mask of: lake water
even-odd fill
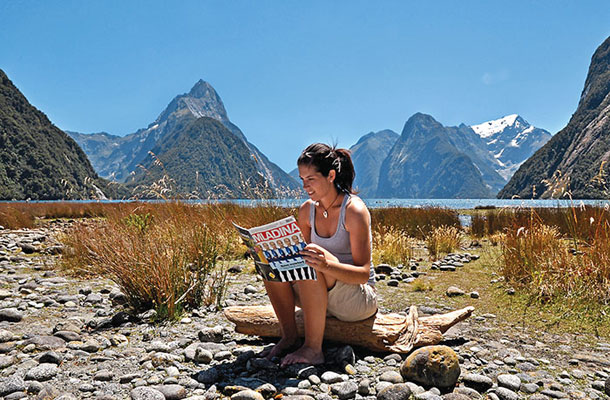
[[[453,209],[473,209],[477,207],[494,206],[499,208],[504,207],[520,207],[524,208],[537,207],[569,207],[573,206],[578,207],[582,205],[606,206],[610,208],[610,199],[602,200],[560,200],[556,199],[548,200],[499,199],[363,199],[366,204],[369,208],[408,207],[424,207],[435,206]],[[185,202],[196,204],[198,203],[229,202],[248,206],[265,205],[271,205],[291,207],[295,207],[301,204],[305,199],[267,199],[263,200],[241,199],[239,200],[190,200]],[[108,203],[121,202],[121,200],[105,200],[100,202]],[[161,202],[164,200],[152,200],[149,202]],[[80,200],[75,202],[90,202],[92,201]],[[40,203],[55,202],[53,201],[40,201]],[[32,200],[31,203],[37,203]]]

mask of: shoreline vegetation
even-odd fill
[[[468,210],[472,222],[467,228],[461,225],[458,210],[439,207],[371,209],[374,265],[386,263],[392,266],[418,263],[419,278],[404,286],[405,296],[394,296],[384,299],[386,310],[401,311],[415,302],[434,304],[434,296],[445,296],[440,290],[447,281],[461,286],[467,290],[486,291],[473,305],[470,297],[450,298],[451,306],[474,305],[479,313],[493,313],[524,329],[542,329],[573,333],[580,332],[610,338],[610,208],[583,205],[564,208],[508,208]],[[238,265],[245,266],[243,273],[255,273],[250,260],[244,258],[245,249],[229,221],[235,221],[244,226],[258,226],[295,213],[296,209],[273,205],[245,206],[229,203],[192,204],[177,201],[158,203],[137,202],[119,203],[0,203],[0,225],[7,229],[33,228],[54,219],[70,219],[71,227],[58,238],[65,247],[59,267],[67,274],[79,277],[103,276],[115,282],[127,296],[132,312],[143,312],[154,308],[158,320],[177,320],[183,312],[206,306],[219,307],[230,283],[227,270]],[[482,258],[467,274],[435,271],[428,266],[451,252],[477,252]]]

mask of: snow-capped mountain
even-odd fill
[[[488,149],[493,155],[497,163],[496,170],[504,179],[509,180],[523,162],[531,156],[553,136],[547,131],[533,126],[517,114],[512,114],[499,119],[486,122],[476,125],[471,126],[472,130],[484,140]]]

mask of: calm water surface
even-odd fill
[[[605,206],[610,207],[610,200],[559,200],[555,199],[549,200],[496,199],[363,199],[366,204],[369,208],[408,207],[424,207],[435,206],[453,209],[473,209],[477,207],[493,206],[498,207],[520,207],[524,208],[537,207],[566,207],[586,205]],[[247,206],[268,205],[295,207],[301,204],[306,199],[267,199],[263,200],[241,199],[236,200],[189,200],[188,203],[199,204],[212,203],[216,202],[221,203],[234,203]],[[103,200],[104,203],[115,203],[124,202],[123,200]],[[74,202],[93,202],[90,200],[79,200]],[[40,201],[39,203],[51,203],[56,201]],[[150,200],[150,202],[163,202],[163,200]],[[37,203],[33,201],[30,203]]]

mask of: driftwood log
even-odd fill
[[[442,340],[442,334],[455,324],[466,319],[472,314],[474,307],[468,307],[448,313],[422,317],[418,317],[417,306],[411,306],[408,316],[397,314],[378,314],[366,320],[354,322],[345,322],[332,317],[326,318],[325,339],[364,347],[376,351],[388,351],[400,353],[409,353],[413,348],[418,347],[437,344]],[[271,306],[234,306],[224,309],[224,316],[236,325],[236,332],[264,337],[280,337],[279,323]],[[303,336],[303,316],[301,310],[297,309],[296,318],[299,335]]]

